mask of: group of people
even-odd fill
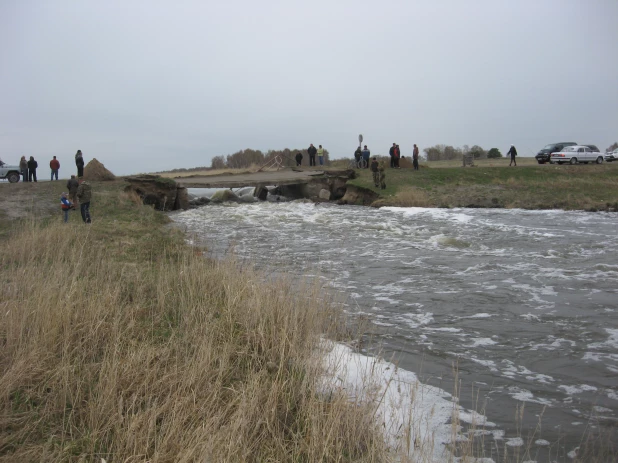
[[[309,157],[309,166],[316,166],[316,156],[317,154],[318,161],[320,166],[324,165],[324,150],[321,144],[317,149],[312,143],[307,150]],[[303,157],[302,152],[298,151],[295,156],[296,165],[301,167]]]
[[[367,168],[370,166],[369,161],[371,154],[366,144],[362,150],[360,144],[354,153],[354,155],[357,166]],[[399,145],[394,142],[389,151],[390,159],[390,168],[400,168],[401,151]],[[413,170],[419,170],[419,150],[416,144],[414,144],[413,153]]]
[[[22,155],[19,166],[23,180],[23,182],[37,182],[37,173],[38,163],[32,155],[28,161],[25,156]],[[84,159],[81,150],[78,150],[75,156],[75,162],[77,169],[77,177],[79,178],[83,177],[84,167]],[[60,168],[60,163],[56,156],[55,155],[49,164],[51,172],[51,181],[58,180],[58,172]]]
[[[63,192],[60,199],[64,222],[67,223],[69,218],[69,211],[76,209],[76,204],[79,202],[81,216],[84,223],[91,223],[91,217],[89,209],[92,195],[92,190],[91,186],[87,181],[82,179],[78,180],[75,175],[71,175],[71,177],[67,183],[68,194]]]

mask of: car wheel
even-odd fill
[[[597,164],[601,164],[603,161],[603,159],[600,155],[598,158],[597,156],[596,162]]]
[[[570,163],[571,165],[575,165],[577,162],[577,158],[574,157],[570,159]]]
[[[19,182],[20,178],[20,176],[18,173],[12,172],[8,174],[7,178],[10,183],[15,183]]]

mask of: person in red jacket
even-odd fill
[[[50,162],[51,176],[51,181],[53,181],[55,175],[55,179],[58,180],[58,171],[60,167],[60,163],[59,162],[56,158],[56,156],[53,156],[53,158]]]

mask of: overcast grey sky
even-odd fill
[[[618,0],[420,0],[410,1],[318,0],[204,1],[106,0],[0,0],[0,158],[14,163],[24,154],[45,162],[55,155],[71,170],[75,151],[81,148],[87,161],[95,156],[117,175],[210,164],[212,157],[246,148],[266,150],[324,145],[334,158],[352,156],[360,132],[374,154],[385,154],[393,141],[400,144],[403,155],[411,154],[413,142],[421,148],[440,143],[500,148],[504,153],[513,142],[522,155],[532,155],[548,142],[565,141],[596,144],[603,150],[618,138]]]

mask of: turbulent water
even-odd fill
[[[517,435],[515,408],[525,402],[522,437],[528,437],[540,421],[542,432],[532,439],[562,442],[567,447],[578,440],[587,427],[617,426],[618,420],[618,244],[617,213],[601,213],[483,209],[369,208],[305,203],[230,204],[204,207],[173,215],[217,257],[233,252],[237,257],[254,259],[273,271],[318,276],[329,290],[345,295],[347,311],[370,321],[369,332],[389,358],[394,358],[402,368],[413,371],[425,382],[452,392],[455,364],[461,388],[461,401],[466,407],[480,409],[506,432],[504,437]]]

